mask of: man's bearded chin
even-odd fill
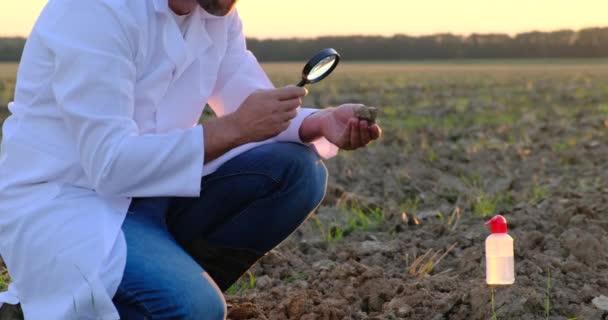
[[[196,0],[199,4],[204,10],[213,15],[220,16],[224,16],[230,13],[234,7],[237,1],[223,0]]]

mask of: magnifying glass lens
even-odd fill
[[[322,80],[332,73],[337,66],[341,58],[339,53],[335,49],[329,48],[320,51],[308,61],[303,70],[301,79],[297,86],[302,87],[308,84],[316,83]]]
[[[313,81],[321,77],[328,71],[331,69],[336,60],[336,56],[331,56],[324,59],[317,64],[310,72],[307,77],[309,81]]]

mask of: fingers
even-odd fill
[[[284,121],[290,121],[297,117],[298,111],[294,109],[295,110],[292,110],[285,112],[281,114],[281,119]]]
[[[340,148],[340,149],[349,150],[351,149],[350,146],[351,141],[350,140],[352,129],[352,123],[353,122],[349,121],[346,126],[346,127],[339,140],[337,144]]]
[[[382,134],[382,130],[377,124],[369,125],[367,121],[363,120],[359,120],[351,119],[348,123],[348,128],[344,134],[348,134],[347,138],[343,145],[343,149],[348,150],[353,150],[358,149],[364,147],[369,144],[373,140],[379,139]]]
[[[349,121],[349,125],[351,129],[350,136],[350,148],[352,149],[356,149],[360,147],[361,147],[361,137],[359,125],[359,121],[355,119]]]
[[[372,140],[376,140],[380,138],[382,135],[382,130],[377,124],[373,124],[373,125],[369,127],[370,136]]]
[[[370,143],[371,139],[370,131],[369,126],[367,121],[364,120],[359,122],[360,134],[361,142],[361,146],[364,146]]]
[[[296,109],[301,106],[302,102],[300,98],[296,98],[294,99],[287,100],[281,101],[279,102],[278,107],[279,111],[291,111]]]
[[[290,100],[284,101],[279,102],[278,113],[283,121],[290,121],[296,117],[298,113],[297,107],[298,108],[301,104],[301,103],[300,99],[294,99]]]
[[[380,127],[376,124],[369,124],[366,120],[353,119],[349,119],[340,137],[336,143],[340,149],[347,150],[355,150],[366,146],[372,141],[381,137],[382,131]]]
[[[298,99],[299,99],[307,95],[308,93],[307,89],[305,88],[294,86],[288,86],[282,88],[276,89],[274,90],[276,99],[277,98],[281,101],[285,100]]]

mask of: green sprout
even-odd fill
[[[492,317],[493,320],[497,320],[498,319],[497,314],[495,308],[495,289],[493,285],[491,288],[491,307],[493,316]]]
[[[545,186],[541,186],[537,184],[537,185],[534,186],[532,190],[531,195],[529,202],[534,205],[538,204],[544,200],[547,199],[548,195],[548,188]]]
[[[326,244],[331,244],[335,243],[339,241],[343,238],[344,234],[343,229],[338,226],[331,226],[327,231],[327,232],[324,236],[324,240]]]
[[[299,280],[305,280],[309,277],[308,276],[305,272],[300,272],[293,272],[287,277],[283,279],[281,279],[287,283],[292,283]]]
[[[252,272],[248,271],[247,273],[247,277],[239,279],[236,283],[231,286],[227,291],[228,294],[233,295],[239,294],[245,291],[255,288],[257,281],[255,277]]]

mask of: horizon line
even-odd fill
[[[476,35],[506,35],[512,38],[518,35],[532,33],[550,33],[564,31],[580,32],[580,31],[592,29],[608,29],[608,25],[602,26],[589,26],[577,28],[558,28],[541,30],[543,29],[532,29],[527,31],[523,31],[511,33],[505,32],[496,32],[490,31],[486,32],[454,33],[448,31],[420,34],[417,35],[404,33],[382,34],[365,34],[361,33],[343,34],[332,34],[312,36],[294,36],[272,37],[268,37],[246,36],[247,39],[263,41],[274,40],[313,40],[325,38],[370,37],[376,37],[391,38],[399,36],[412,37],[417,38],[444,35],[451,35],[464,38]],[[18,38],[27,39],[27,35],[4,34],[0,34],[0,38]]]

